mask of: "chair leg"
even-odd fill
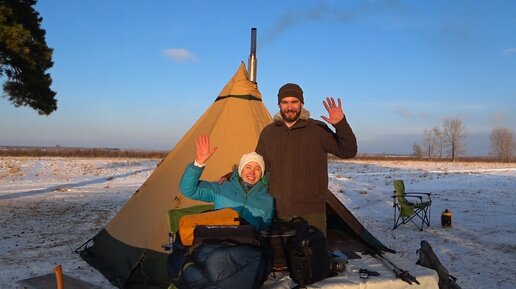
[[[416,215],[421,219],[421,222],[420,231],[423,231],[423,228],[425,224],[429,227],[430,225],[430,209],[429,207],[425,207],[416,211],[415,214]]]
[[[394,220],[393,230],[399,227],[402,223],[400,223],[400,221],[401,217],[399,216],[396,217],[396,214]]]
[[[430,226],[430,207],[415,209],[413,214],[411,216],[407,217],[402,217],[399,213],[398,215],[398,210],[402,211],[401,210],[401,208],[399,208],[395,207],[394,214],[393,230],[404,224],[408,224],[406,223],[411,222],[421,231],[423,231],[424,225]],[[420,223],[415,221],[414,217],[416,217],[421,220],[421,225]]]

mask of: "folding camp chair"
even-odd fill
[[[405,192],[405,188],[403,180],[395,180],[393,184],[394,186],[394,193],[392,197],[394,210],[394,225],[393,230],[400,226],[400,225],[408,223],[410,221],[416,225],[422,231],[424,225],[430,226],[430,209],[432,201],[431,200],[431,193],[413,192]],[[418,225],[414,220],[415,216],[419,220],[421,220],[421,225]]]

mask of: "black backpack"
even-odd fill
[[[271,228],[260,232],[263,239],[273,250],[273,265],[274,271],[289,271],[290,277],[301,287],[317,282],[331,275],[329,255],[327,248],[326,239],[325,235],[315,227],[308,224],[303,218],[298,217],[288,221],[274,221]]]
[[[326,239],[325,235],[315,227],[310,225],[303,218],[295,218],[289,222],[296,233],[294,236],[288,238],[286,248],[288,259],[288,265],[290,276],[300,287],[311,284],[324,279],[331,275],[329,255],[327,248]]]

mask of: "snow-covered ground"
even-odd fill
[[[457,279],[463,289],[488,288],[515,288],[516,278],[516,165],[493,163],[456,163],[397,161],[352,161],[330,161],[330,189],[378,239],[407,259],[416,261],[420,240],[428,240],[441,261]],[[61,264],[66,274],[92,283],[103,288],[114,288],[102,275],[88,265],[73,251],[100,230],[116,213],[156,167],[158,160],[128,159],[57,158],[0,158],[0,288],[19,288],[19,280],[50,273],[55,265]],[[433,201],[431,222],[432,226],[421,232],[412,224],[406,224],[393,231],[392,182],[396,179],[403,179],[408,191],[431,192]],[[453,212],[453,228],[440,228],[440,214],[446,207]]]

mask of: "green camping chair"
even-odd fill
[[[393,184],[394,186],[394,193],[392,197],[394,210],[394,225],[393,230],[399,227],[400,225],[408,223],[410,221],[416,225],[422,231],[424,225],[430,226],[430,209],[432,201],[431,200],[431,193],[411,192],[405,192],[405,188],[403,180],[395,180]],[[422,220],[420,225],[413,219]]]

